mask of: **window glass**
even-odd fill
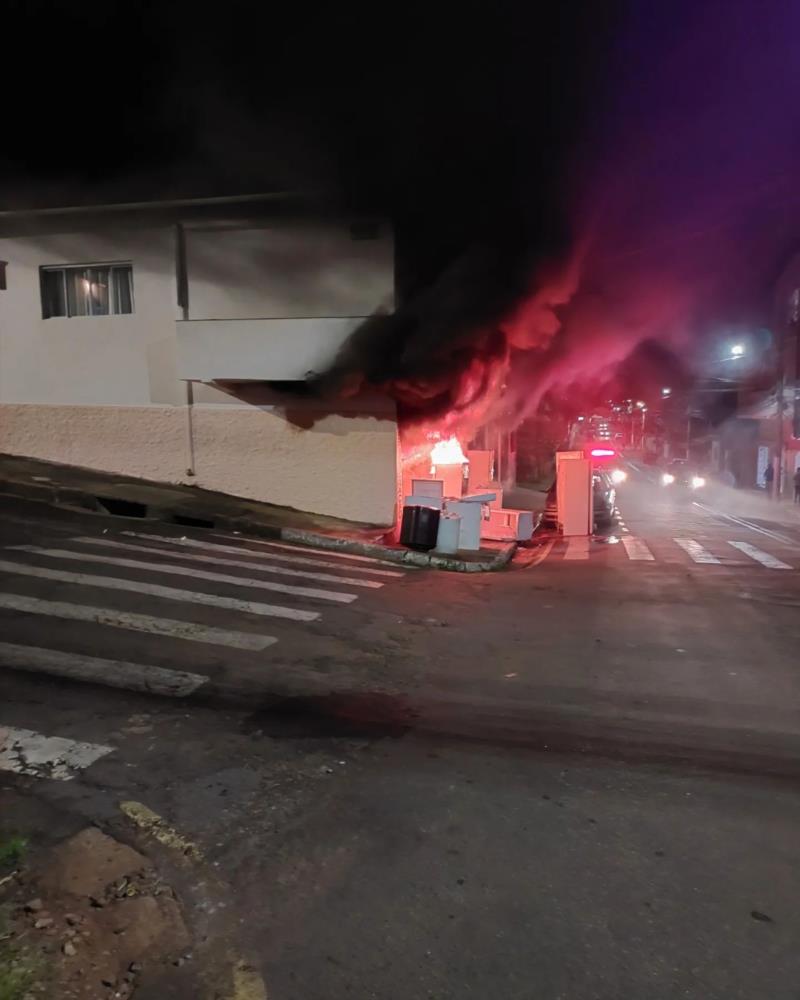
[[[112,314],[129,314],[133,312],[133,283],[132,268],[130,264],[111,264],[41,268],[41,282],[42,308],[44,318],[59,316],[74,317],[101,316]]]
[[[69,317],[101,315],[108,315],[108,286],[109,268],[71,268],[66,270],[67,300]]]
[[[128,266],[115,266],[111,270],[113,297],[113,313],[118,314],[129,314],[133,312],[133,295],[132,268]]]
[[[42,269],[41,274],[42,313],[44,318],[59,316],[66,316],[66,302],[63,270],[46,270]]]

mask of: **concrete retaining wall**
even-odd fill
[[[385,412],[372,416],[363,414],[317,413],[314,426],[300,428],[288,420],[278,407],[196,405],[192,412],[196,477],[185,475],[189,462],[186,407],[172,406],[76,406],[5,404],[0,405],[0,452],[21,455],[171,483],[185,483],[320,514],[380,525],[392,525],[395,509],[397,439],[396,424]]]

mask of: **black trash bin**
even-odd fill
[[[403,507],[400,542],[410,548],[426,551],[435,548],[437,539],[441,510],[424,506],[410,505]]]

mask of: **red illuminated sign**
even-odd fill
[[[614,449],[598,447],[592,449],[590,453],[592,458],[603,458],[614,457],[616,453]]]

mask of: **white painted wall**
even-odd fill
[[[175,360],[175,316],[174,237],[170,228],[116,232],[112,234],[86,233],[57,234],[0,240],[0,259],[7,260],[7,290],[0,292],[0,401],[7,403],[142,405],[153,403],[179,403],[184,391],[177,379]],[[132,315],[42,319],[39,268],[43,266],[133,260],[135,311]]]
[[[326,371],[335,360],[339,350],[359,324],[360,320],[343,318],[296,319],[214,320],[188,320],[177,323],[177,368],[180,377],[200,381],[245,380],[303,380],[312,373],[320,374]]]
[[[186,230],[186,252],[189,287],[189,319],[367,317],[380,308],[393,308],[394,283],[393,236],[387,223],[380,226],[377,239],[353,239],[349,224],[290,224],[285,222],[261,228]]]
[[[7,290],[0,292],[0,451],[170,482],[192,482],[200,486],[322,514],[378,524],[392,524],[395,507],[397,440],[395,413],[385,403],[344,414],[317,409],[299,400],[293,407],[304,419],[291,421],[278,405],[247,405],[216,390],[199,386],[195,397],[209,401],[194,408],[196,478],[186,479],[187,462],[185,389],[177,365],[175,247],[173,226],[0,238],[0,259],[8,260]],[[274,322],[261,329],[262,341],[250,339],[239,377],[266,378],[303,377],[309,350],[325,353],[328,331],[341,343],[343,316],[366,315],[392,302],[392,238],[386,229],[381,240],[351,241],[348,226],[291,228],[285,224],[278,230],[188,230],[190,315],[220,318],[294,316],[289,336],[269,336]],[[39,268],[45,266],[132,260],[135,307],[133,315],[42,319]],[[209,353],[223,360],[238,349],[225,324],[213,324]],[[205,378],[226,376],[213,367],[201,370]],[[302,314],[321,319],[318,325],[299,322]],[[263,362],[257,372],[251,362],[254,356]]]
[[[82,405],[140,405],[182,402],[185,393],[179,378],[302,379],[308,371],[323,369],[361,318],[393,305],[393,252],[391,231],[385,224],[376,240],[352,240],[349,225],[283,225],[269,228],[186,230],[190,319],[227,320],[269,319],[272,325],[223,323],[184,328],[180,371],[177,365],[175,236],[173,228],[116,230],[112,233],[80,232],[0,239],[0,259],[8,260],[8,288],[0,294],[0,401]],[[132,260],[135,313],[123,316],[42,319],[39,272],[42,266]]]
[[[186,418],[183,407],[163,406],[140,407],[17,405],[0,405],[0,451],[170,483],[190,483],[200,487],[334,517],[380,525],[393,524],[396,498],[397,425],[390,410],[382,416],[317,413],[318,421],[307,429],[300,429],[273,407],[204,404],[194,408],[196,477],[187,477]]]

